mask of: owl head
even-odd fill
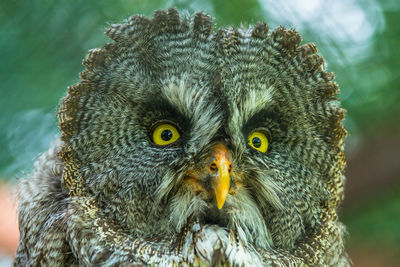
[[[211,17],[201,12],[191,16],[180,16],[175,8],[167,11],[156,11],[152,19],[141,16],[133,16],[124,23],[113,25],[105,33],[113,40],[99,49],[92,49],[83,63],[87,69],[81,73],[81,81],[69,88],[61,103],[58,115],[63,144],[59,156],[64,164],[63,183],[72,198],[92,199],[82,212],[98,212],[115,232],[145,239],[176,240],[194,223],[209,225],[235,234],[250,246],[262,249],[298,250],[308,254],[306,244],[314,248],[324,246],[319,237],[338,231],[336,209],[343,195],[343,172],[344,166],[343,141],[346,133],[341,123],[344,113],[335,97],[338,91],[333,74],[324,70],[324,62],[313,43],[300,45],[302,39],[296,31],[279,27],[272,31],[263,23],[247,28],[224,28],[213,30]]]

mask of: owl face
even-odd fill
[[[69,152],[77,169],[73,183],[80,183],[85,190],[76,194],[95,196],[104,217],[114,222],[125,232],[137,237],[175,240],[186,227],[193,223],[208,225],[237,233],[250,244],[263,249],[271,247],[289,249],[312,229],[322,224],[321,217],[326,207],[337,202],[341,194],[341,183],[332,183],[333,179],[341,176],[341,141],[345,131],[339,126],[343,113],[333,98],[336,86],[322,69],[320,57],[315,55],[315,47],[311,45],[299,46],[300,38],[297,33],[280,28],[269,34],[266,25],[261,25],[248,29],[221,29],[212,35],[210,17],[200,14],[193,18],[169,19],[166,24],[158,23],[166,17],[177,18],[166,12],[155,15],[153,22],[141,17],[133,17],[126,24],[113,26],[107,33],[115,42],[92,52],[84,63],[89,69],[82,73],[82,82],[71,88],[61,107],[59,115],[65,150]]]

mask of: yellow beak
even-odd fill
[[[216,160],[212,163],[217,167],[217,174],[215,178],[212,182],[212,186],[214,190],[216,200],[218,209],[222,209],[227,197],[229,191],[230,185],[230,166],[231,164],[227,156],[228,152],[225,146],[221,145],[214,148]]]

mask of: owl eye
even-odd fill
[[[175,126],[170,123],[166,122],[160,122],[153,126],[152,129],[151,137],[154,144],[160,146],[166,146],[174,143],[180,138],[180,134],[178,130]]]
[[[248,138],[248,144],[253,148],[263,153],[266,153],[268,150],[269,143],[267,135],[264,132],[260,131],[255,131],[251,133]]]

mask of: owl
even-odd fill
[[[345,229],[338,218],[337,209],[343,198],[344,169],[345,163],[343,149],[346,132],[342,124],[344,113],[337,98],[338,88],[332,73],[324,71],[324,62],[313,43],[300,45],[302,39],[296,31],[279,27],[271,31],[265,23],[239,28],[228,27],[214,30],[211,16],[201,12],[192,15],[181,15],[175,8],[155,12],[152,19],[135,14],[122,24],[112,25],[106,32],[111,41],[99,49],[92,49],[82,64],[87,68],[80,74],[80,82],[70,87],[60,103],[58,117],[61,136],[35,163],[33,172],[21,182],[19,194],[19,218],[20,240],[14,266],[305,266],[348,266],[350,262],[344,248]]]

